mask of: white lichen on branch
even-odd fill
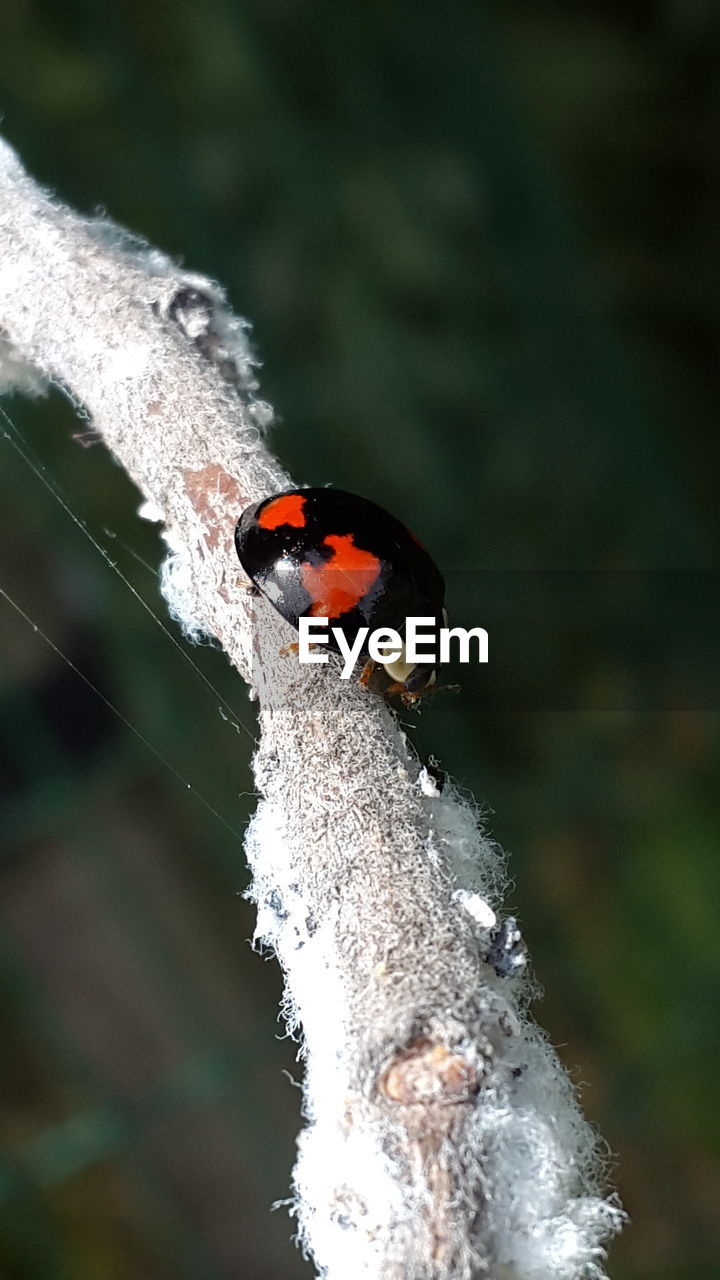
[[[258,696],[260,741],[254,764],[261,800],[246,841],[258,914],[256,940],[277,952],[286,976],[285,1016],[303,1045],[306,1119],[294,1178],[300,1239],[328,1280],[568,1280],[603,1276],[604,1244],[623,1222],[617,1203],[601,1195],[599,1146],[557,1057],[526,1013],[528,995],[512,927],[493,934],[504,879],[497,849],[481,834],[474,812],[447,786],[441,791],[416,759],[388,708],[374,693],[338,679],[335,665],[305,667],[279,655],[288,630],[265,604],[245,591],[232,543],[235,523],[244,506],[290,483],[262,441],[270,410],[259,398],[245,324],[232,316],[217,285],[183,270],[105,221],[84,219],[47,195],[27,176],[11,149],[0,142],[0,388],[34,392],[46,382],[58,384],[91,415],[92,425],[144,495],[145,513],[163,519],[171,554],[163,576],[168,604],[189,630],[214,635]],[[498,936],[509,962],[498,963]]]

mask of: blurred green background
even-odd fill
[[[711,0],[640,3],[506,0],[505,4],[254,1],[4,0],[0,95],[4,133],[37,177],[83,211],[98,208],[227,286],[234,306],[254,322],[264,393],[280,414],[272,443],[299,482],[334,483],[369,495],[409,521],[447,571],[451,620],[490,628],[491,666],[463,672],[461,696],[439,695],[412,722],[412,739],[480,799],[492,834],[512,853],[512,896],[547,994],[537,1013],[582,1088],[583,1104],[616,1156],[616,1179],[633,1222],[610,1259],[615,1280],[707,1280],[720,1276],[718,1055],[720,726],[717,684],[718,382],[720,31]],[[0,583],[193,789],[189,790],[2,600],[0,604],[0,1028],[0,1274],[4,1280],[271,1280],[312,1274],[290,1243],[292,1223],[268,1207],[287,1193],[301,1098],[282,1071],[299,1072],[277,1019],[278,967],[254,955],[240,834],[252,808],[252,709],[220,653],[207,647],[192,654],[250,731],[236,735],[207,689],[9,444],[2,439]],[[100,447],[82,448],[70,437],[86,427],[57,393],[44,402],[5,401],[25,440],[142,595],[165,617],[153,572],[162,551],[155,531],[136,519],[137,493]]]

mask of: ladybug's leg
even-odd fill
[[[300,642],[291,642],[283,647],[279,652],[281,656],[288,656],[291,654],[297,654],[300,649]],[[321,647],[314,642],[310,641],[308,647],[312,648]]]
[[[404,707],[410,709],[418,705],[425,693],[420,693],[409,691],[401,685],[390,687],[392,688],[386,692],[392,696],[400,695],[401,701]]]
[[[279,652],[280,656],[288,656],[291,654],[298,653],[300,647],[299,642],[292,642],[282,647]]]
[[[419,699],[419,695],[408,692],[405,682],[397,681],[392,683],[384,689],[383,694],[386,697],[394,697],[398,696],[402,698],[404,705],[411,706],[415,704]]]
[[[408,690],[405,684],[401,682],[394,682],[384,692],[384,697],[392,697],[399,696],[404,706],[410,708],[417,706],[421,700],[441,691],[456,693],[460,692],[461,686],[457,684],[451,685],[434,685],[418,691]]]
[[[372,659],[368,658],[360,675],[358,683],[365,687],[369,685],[375,670],[378,664]]]

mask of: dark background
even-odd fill
[[[234,306],[254,322],[264,393],[281,415],[272,443],[299,482],[332,483],[370,495],[409,522],[446,570],[452,622],[489,627],[491,666],[463,670],[461,695],[440,694],[411,720],[413,740],[478,797],[491,832],[512,853],[512,895],[547,996],[538,1011],[617,1160],[616,1179],[633,1220],[610,1261],[615,1280],[709,1280],[719,1275],[718,935],[718,721],[716,548],[718,527],[717,336],[720,112],[717,9],[709,0],[638,3],[507,0],[503,5],[255,0],[110,4],[109,0],[4,0],[0,68],[2,128],[34,174],[85,212],[98,208],[227,286]],[[250,731],[235,734],[212,695],[6,440],[2,438],[0,583],[183,779],[179,780],[1,599],[0,703],[0,1274],[4,1280],[218,1280],[311,1275],[289,1242],[292,1225],[268,1206],[287,1194],[300,1101],[282,1069],[299,1072],[276,1017],[280,974],[247,947],[254,926],[239,835],[252,808],[252,707],[218,651],[191,654]],[[140,592],[165,619],[153,572],[162,551],[155,531],[136,519],[137,493],[100,447],[82,448],[71,436],[87,427],[57,393],[44,402],[4,402],[26,443]]]

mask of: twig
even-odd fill
[[[306,1127],[300,1137],[294,1201],[301,1241],[329,1280],[565,1280],[603,1276],[604,1242],[622,1225],[621,1209],[598,1193],[599,1147],[553,1050],[524,1012],[530,989],[520,972],[525,957],[512,921],[495,925],[503,874],[498,852],[480,833],[474,812],[421,768],[384,702],[327,666],[303,666],[278,654],[288,634],[271,609],[245,592],[233,547],[233,527],[245,505],[290,483],[262,442],[271,411],[259,398],[244,323],[232,317],[216,284],[186,272],[105,220],[81,218],[38,189],[7,145],[0,143],[0,389],[37,390],[38,376],[61,385],[91,415],[92,425],[144,495],[144,514],[164,522],[171,553],[163,573],[169,607],[187,629],[214,635],[259,697],[260,745],[253,764],[262,798],[246,841],[258,911],[256,941],[276,951],[286,975],[285,1016],[292,1031],[303,1034]]]

